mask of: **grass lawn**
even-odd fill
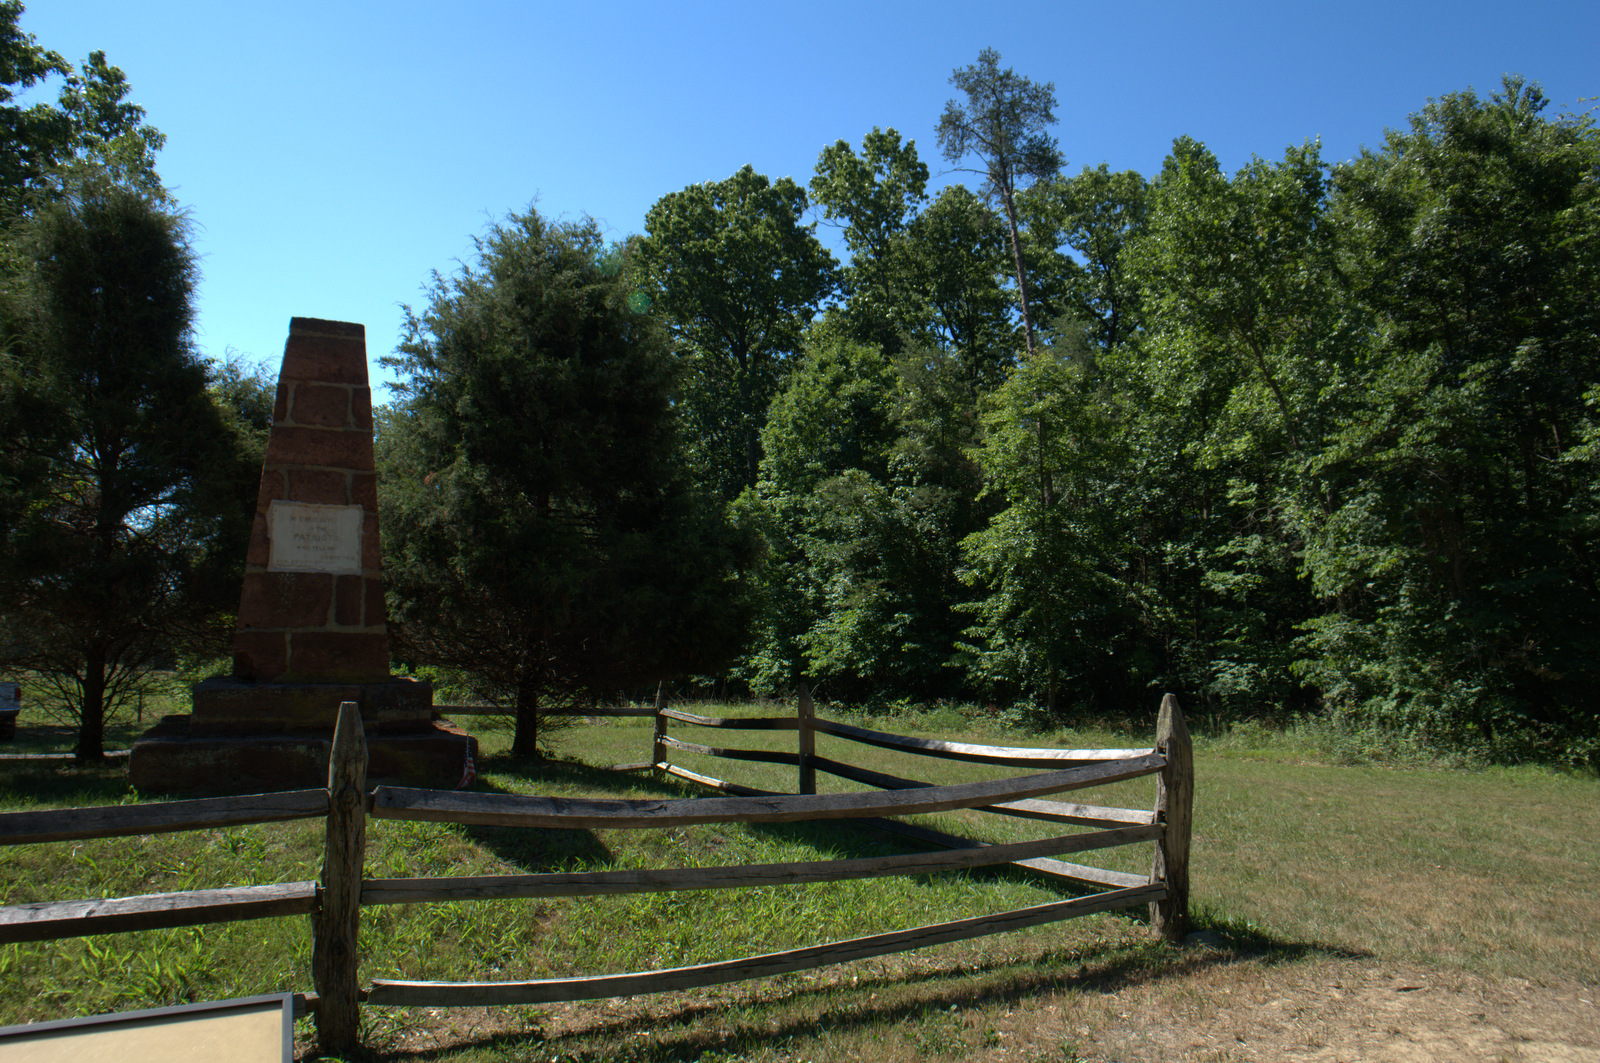
[[[1216,933],[1213,946],[1170,949],[1153,942],[1134,911],[762,981],[664,997],[489,1011],[369,1008],[364,1014],[376,1058],[413,1060],[946,1059],[1272,1059],[1255,1034],[1188,1045],[1189,1033],[1221,1030],[1245,997],[1258,1009],[1295,1001],[1330,1014],[1380,983],[1428,978],[1439,994],[1517,985],[1583,1006],[1600,980],[1600,785],[1594,777],[1530,768],[1471,771],[1336,764],[1304,737],[1249,729],[1196,741],[1196,811],[1191,869],[1196,926]],[[1005,870],[957,875],[658,895],[369,907],[363,911],[363,977],[501,980],[681,966],[1021,907],[1065,896],[1059,885]],[[0,947],[0,1024],[310,987],[310,924],[304,917]],[[378,877],[804,861],[904,851],[905,844],[836,824],[689,827],[670,831],[533,831],[417,823],[369,822],[367,874]],[[314,879],[321,859],[321,825],[316,822],[0,849],[0,904]],[[482,743],[482,786],[512,792],[615,797],[696,796],[694,787],[603,768],[649,758],[649,719],[576,723],[551,731],[549,761],[513,761],[502,721],[471,718]],[[122,762],[86,771],[65,762],[0,761],[0,809],[129,801]],[[1134,746],[1151,741],[1155,708],[1145,730],[1027,735],[947,710],[862,723],[901,733],[1017,745]],[[818,735],[818,753],[892,774],[945,783],[997,777],[1008,770],[910,757]],[[998,841],[1050,836],[1052,825],[965,812],[923,818],[932,826]],[[764,789],[793,790],[795,769],[674,753],[684,767]],[[673,734],[710,745],[793,749],[793,732],[702,731],[675,723]],[[1154,783],[1146,778],[1072,796],[1073,800],[1148,808]],[[1139,872],[1149,869],[1149,845],[1073,859]],[[70,736],[26,732],[12,752],[70,748]],[[698,707],[715,715],[784,713],[783,707]],[[1158,1013],[1175,1025],[1170,1037],[1139,1017]],[[819,773],[822,790],[859,788]],[[1284,1030],[1316,1017],[1284,1018]]]

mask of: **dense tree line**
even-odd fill
[[[807,678],[843,700],[955,698],[1033,704],[1047,713],[1135,711],[1168,688],[1214,718],[1323,712],[1414,740],[1500,756],[1592,760],[1600,751],[1595,644],[1600,628],[1595,532],[1600,313],[1592,297],[1600,250],[1600,140],[1587,117],[1551,113],[1538,88],[1513,77],[1487,99],[1469,90],[1438,98],[1353,161],[1330,166],[1311,142],[1227,175],[1202,143],[1180,137],[1158,175],[1063,169],[1052,138],[1053,89],[1019,78],[990,51],[951,78],[968,99],[950,102],[939,132],[947,159],[978,158],[979,196],[956,184],[929,201],[926,166],[893,129],[824,148],[810,191],[852,255],[831,290],[809,265],[810,291],[766,355],[766,393],[684,391],[687,415],[762,421],[756,466],[730,510],[768,546],[756,577],[764,604],[746,654],[729,674],[760,694]],[[671,283],[712,290],[737,306],[771,306],[787,266],[755,272],[684,256],[672,235],[651,227],[640,243],[652,266],[644,284],[691,362],[712,356],[706,313],[666,292]],[[790,185],[782,239],[804,241],[802,192]],[[727,460],[752,460],[749,436]],[[778,246],[772,225],[751,228]]]

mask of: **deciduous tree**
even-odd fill
[[[1004,224],[994,212],[963,185],[948,186],[912,223],[901,245],[900,266],[908,286],[925,312],[912,330],[913,345],[953,355],[967,389],[967,400],[970,405],[979,393],[997,385],[1015,361],[1015,346],[1009,299],[1002,283],[1006,272],[1006,238]]]
[[[1137,327],[1142,293],[1128,273],[1123,253],[1142,230],[1149,210],[1149,182],[1134,170],[1112,173],[1104,163],[1093,169],[1086,166],[1078,175],[1039,181],[1018,195],[1018,207],[1027,238],[1037,257],[1047,257],[1056,273],[1039,284],[1054,297],[1043,299],[1046,321],[1059,316],[1095,323],[1094,340],[1107,352],[1129,338]],[[1064,245],[1075,257],[1056,253]]]
[[[687,364],[682,387],[685,423],[703,481],[725,501],[756,482],[761,457],[760,432],[771,400],[800,347],[802,330],[836,283],[836,262],[802,218],[808,205],[805,191],[788,177],[774,182],[747,166],[724,181],[694,185],[661,198],[646,215],[646,237],[639,242],[636,265],[652,303],[669,324]]]
[[[92,52],[81,69],[76,69],[56,52],[40,47],[34,35],[23,32],[18,24],[25,8],[19,0],[0,0],[0,215],[13,216],[22,211],[28,199],[49,198],[63,193],[64,168],[83,163],[156,200],[167,195],[155,173],[154,157],[164,143],[164,135],[144,122],[145,110],[127,100],[130,87],[123,71],[107,63],[104,51]],[[63,78],[57,104],[37,103],[25,106],[15,102],[17,94],[41,84],[51,77]]]
[[[918,157],[914,141],[901,142],[898,131],[874,128],[863,140],[860,156],[843,139],[822,150],[810,187],[814,199],[823,207],[825,219],[838,221],[852,257],[841,278],[847,319],[854,335],[891,355],[898,352],[907,334],[919,321],[921,307],[902,267],[904,236],[926,194],[928,170]]]
[[[1323,591],[1348,603],[1314,630],[1310,672],[1342,710],[1434,741],[1477,746],[1501,757],[1563,753],[1576,760],[1600,757],[1600,670],[1593,461],[1571,451],[1594,428],[1593,383],[1600,375],[1600,312],[1593,294],[1600,274],[1600,139],[1589,118],[1545,115],[1546,99],[1537,87],[1514,77],[1487,99],[1469,90],[1441,97],[1336,174],[1335,221],[1356,295],[1374,314],[1372,369],[1362,381],[1363,409],[1330,441],[1324,474],[1352,481],[1311,542],[1306,565]]]

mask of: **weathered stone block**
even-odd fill
[[[326,626],[329,622],[333,598],[334,577],[325,573],[258,572],[245,574],[237,622],[239,629],[288,629]]]
[[[383,580],[376,578],[366,578],[365,583],[365,597],[364,624],[368,627],[386,626],[386,603]]]
[[[285,498],[287,489],[284,471],[277,469],[264,469],[262,475],[258,493],[257,509],[265,511],[272,501]]]
[[[342,627],[363,627],[362,611],[364,590],[364,581],[360,576],[342,575],[337,577],[336,590],[335,623]]]
[[[143,737],[133,751],[129,767],[130,782],[145,793],[252,793],[325,786],[332,732],[293,734],[192,735],[187,729],[187,717],[169,717]],[[368,733],[368,783],[374,785],[389,783],[448,789],[464,786],[477,756],[476,739],[448,723],[435,723],[421,730],[400,734]]]
[[[340,505],[349,504],[348,474],[338,469],[314,469],[292,468],[287,470],[288,491],[284,499],[309,504]]]
[[[340,429],[282,425],[275,425],[269,437],[265,464],[270,465],[299,465],[333,467],[369,472],[374,470],[372,434]]]
[[[327,729],[331,734],[341,702],[356,701],[367,728],[386,732],[418,729],[429,725],[433,718],[432,688],[429,682],[405,678],[392,678],[380,683],[349,683],[246,682],[226,677],[215,677],[193,687],[193,713],[189,727],[192,734],[271,733]]]
[[[369,512],[364,523],[362,550],[362,564],[364,569],[370,572],[380,571],[382,567],[382,557],[378,515],[374,512]]]
[[[388,638],[385,633],[351,633],[327,631],[303,631],[290,633],[289,666],[283,676],[291,680],[316,680],[334,682],[373,682],[389,678]]]
[[[290,418],[295,425],[345,428],[350,426],[350,407],[351,389],[317,383],[302,383],[295,386]]]
[[[263,569],[268,564],[270,556],[270,543],[268,533],[268,520],[265,512],[258,512],[254,518],[251,536],[246,555],[246,565]]]
[[[241,630],[235,633],[233,676],[243,680],[267,680],[276,679],[285,673],[288,661],[288,636],[282,632]]]
[[[350,504],[360,505],[369,513],[374,514],[378,513],[377,490],[377,478],[375,473],[354,473],[350,476],[349,497]]]
[[[327,383],[365,386],[367,382],[366,356],[364,334],[344,335],[313,334],[296,328],[291,323],[291,331],[286,347],[280,377],[298,381],[313,380]]]

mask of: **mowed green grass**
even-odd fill
[[[1593,982],[1600,965],[1600,786],[1593,777],[1530,768],[1475,771],[1331,765],[1305,743],[1238,734],[1197,741],[1195,831],[1191,870],[1197,924],[1286,960],[1363,955],[1494,976]],[[732,891],[370,907],[362,910],[363,977],[504,980],[659,968],[718,960],[1021,907],[1068,895],[1062,886],[1015,872],[995,871]],[[302,917],[0,947],[0,1024],[310,987],[310,921]],[[665,831],[538,831],[370,821],[366,867],[368,876],[447,875],[804,861],[903,852],[909,844],[833,823],[694,827]],[[0,904],[314,879],[322,860],[320,823],[302,823],[0,849]],[[757,1027],[819,992],[870,997],[891,999],[934,970],[982,979],[992,993],[1129,970],[1175,968],[1182,956],[1153,943],[1134,911],[861,963],[826,976],[787,976],[739,998]],[[649,759],[649,719],[576,723],[550,731],[551,760],[534,764],[508,758],[505,722],[475,717],[485,789],[570,796],[692,797],[703,790],[605,767]],[[66,763],[0,763],[0,808],[15,809],[132,800],[119,763],[85,772]],[[981,1041],[981,1029],[962,1040],[938,1010],[907,1002],[851,1029],[838,1051],[954,1059]],[[1122,747],[1149,744],[1155,714],[1143,733],[1065,732],[1033,737],[944,710],[861,723],[900,733],[1016,745]],[[822,735],[817,752],[884,772],[938,783],[996,778],[1010,771],[872,749]],[[963,811],[920,819],[939,828],[997,842],[1050,836],[1053,825]],[[693,770],[764,789],[794,790],[795,768],[672,753],[672,760]],[[541,1009],[518,1009],[526,1035],[428,1059],[532,1059]],[[673,734],[708,745],[793,750],[794,732],[711,731],[673,724]],[[402,1009],[367,1010],[374,1043],[404,1044],[407,1032],[445,1019]],[[569,1058],[681,1058],[637,1053],[601,1025],[599,1032],[562,1045]],[[1146,778],[1073,795],[1077,801],[1145,808],[1154,798]],[[1140,873],[1149,868],[1149,845],[1072,858]],[[785,714],[788,706],[694,707],[711,715]],[[750,1058],[784,1058],[781,1048],[761,1041]],[[823,791],[861,788],[821,774]]]

